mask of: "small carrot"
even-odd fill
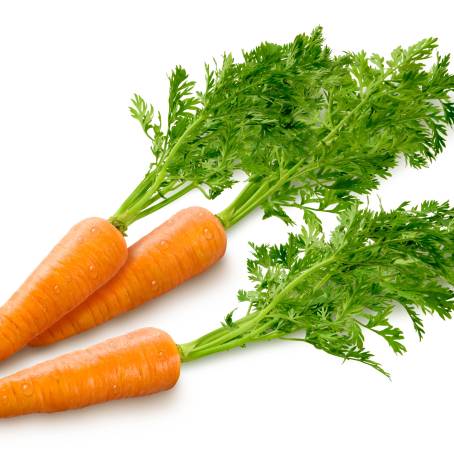
[[[75,225],[5,304],[0,309],[0,360],[5,359],[20,349],[42,332],[89,297],[92,293],[114,276],[125,262],[127,257],[127,249],[123,236],[111,223],[99,218],[89,218]]]
[[[163,224],[129,248],[128,259],[117,275],[80,305],[31,342],[32,346],[46,345],[90,329],[138,306],[170,290],[207,269],[215,263],[224,255],[226,247],[226,236],[224,228],[218,219],[206,209],[198,207],[191,207],[180,211]]]
[[[0,417],[9,417],[40,412],[54,412],[82,407],[111,400],[146,395],[169,389],[174,386],[179,377],[180,363],[178,348],[168,334],[156,329],[146,328],[103,342],[85,350],[77,351],[37,365],[0,380]]]

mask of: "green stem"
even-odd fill
[[[198,347],[203,344],[207,344],[207,343],[219,338],[225,333],[227,327],[224,325],[214,330],[190,343],[184,345],[191,345],[191,349]],[[250,313],[243,317],[237,322],[234,324],[244,323],[250,319],[255,316],[255,313]]]
[[[328,265],[336,260],[336,256],[334,255],[314,265],[303,272],[279,292],[267,306],[261,310],[248,315],[235,322],[236,327],[225,326],[211,332],[206,335],[191,342],[179,345],[181,358],[183,362],[191,361],[214,353],[231,349],[262,338],[260,334],[267,330],[274,323],[274,319],[263,325],[259,325],[281,301],[310,275],[316,271]]]
[[[150,198],[148,204],[152,209],[148,214],[157,210],[167,205],[172,201],[175,200],[183,195],[189,191],[185,190],[175,191],[176,182],[172,182],[172,183],[163,188],[156,194]],[[124,212],[119,209],[115,215],[109,218],[109,222],[113,225],[125,235],[128,226],[122,219],[122,213]],[[134,222],[142,217],[142,212],[137,215],[133,220]],[[167,192],[168,193],[172,191],[174,191],[170,197],[166,197]],[[164,201],[153,206],[153,203],[162,200]],[[179,182],[179,186],[183,186],[183,182]]]
[[[174,201],[180,198],[197,186],[192,183],[175,192],[170,196],[166,198],[162,201],[158,203],[151,206],[137,214],[133,222],[134,222],[155,212],[168,205]]]
[[[259,183],[248,183],[241,193],[228,207],[216,215],[227,229],[234,225],[263,203],[269,196],[276,192],[289,181],[291,181],[298,173],[301,175],[310,171],[319,165],[315,164],[302,168],[301,161],[290,169],[280,175],[278,179],[273,181],[270,177],[266,178]]]
[[[183,181],[182,181],[175,180],[170,183],[164,187],[161,187],[158,192],[157,192],[152,196],[150,197],[149,201],[149,205],[153,204],[155,202],[164,198],[165,198],[166,194],[175,190],[179,187],[183,185]],[[138,196],[136,200],[137,200],[139,196]]]
[[[116,226],[121,226],[124,232],[134,222],[141,217],[140,213],[146,210],[149,205],[151,199],[156,192],[160,190],[162,184],[166,177],[167,169],[171,162],[173,157],[183,146],[204,119],[201,115],[186,130],[167,154],[164,161],[156,171],[150,172],[121,206],[117,212],[110,218],[117,223]]]
[[[244,345],[267,340],[270,340],[282,337],[283,333],[279,331],[274,332],[276,333],[269,333],[265,335],[255,338],[252,337],[236,339],[224,344],[219,345],[209,348],[202,350],[192,352],[188,350],[188,344],[182,344],[178,345],[181,361],[185,363],[193,361],[213,354],[234,349],[234,348],[243,347]]]
[[[237,213],[241,210],[243,206],[248,204],[251,199],[258,194],[262,193],[264,189],[266,189],[269,184],[267,180],[260,183],[248,183],[243,189],[240,193],[233,201],[229,206],[219,213],[217,215],[226,229],[230,228],[230,227],[236,223],[239,219],[235,220]]]
[[[118,217],[120,215],[130,206],[135,202],[136,202],[139,197],[142,196],[147,187],[150,185],[154,178],[154,171],[149,171],[138,185],[125,200],[120,207],[116,212],[114,216]]]
[[[231,227],[228,224],[233,215],[241,205],[247,201],[260,187],[263,183],[256,183],[248,182],[241,191],[238,195],[229,206],[219,213],[218,212],[217,216],[221,221],[225,228]]]

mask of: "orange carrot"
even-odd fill
[[[9,417],[33,413],[48,413],[78,408],[94,404],[122,398],[141,396],[169,389],[175,385],[179,377],[180,369],[180,358],[177,346],[168,334],[157,329],[145,328],[106,341],[84,350],[77,351],[37,365],[0,380],[0,417]]]
[[[5,359],[20,349],[87,298],[96,290],[114,276],[125,262],[127,257],[127,250],[124,238],[114,226],[105,220],[97,218],[89,218],[74,226],[50,253],[9,300],[0,309],[0,360]]]
[[[126,263],[116,276],[75,309],[42,334],[29,343],[33,346],[46,345],[82,332],[101,324],[150,300],[170,290],[207,269],[215,263],[224,255],[226,247],[226,236],[224,228],[218,219],[205,208],[193,207],[182,210],[156,229],[129,248],[128,258]]]

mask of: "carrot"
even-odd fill
[[[77,306],[115,275],[127,259],[127,250],[124,238],[112,224],[100,218],[89,218],[75,225],[5,304],[0,309],[0,360],[5,359],[23,347],[35,337]]]
[[[46,345],[82,332],[101,324],[150,300],[170,290],[207,269],[215,263],[224,255],[226,247],[226,236],[224,228],[218,219],[206,209],[198,207],[191,207],[180,211],[163,224],[129,248],[128,258],[126,263],[117,275],[80,305],[31,342],[32,346]]]
[[[77,351],[37,365],[0,380],[0,417],[9,417],[39,412],[47,413],[82,407],[111,400],[146,395],[169,389],[175,385],[179,377],[180,363],[178,348],[169,335],[157,329],[146,328],[103,342],[84,350]]]

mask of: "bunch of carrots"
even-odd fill
[[[279,338],[304,341],[341,358],[360,361],[388,374],[365,348],[363,330],[368,329],[383,337],[397,354],[405,351],[402,332],[388,320],[396,302],[405,308],[421,338],[424,332],[420,313],[434,313],[450,319],[454,303],[454,208],[431,201],[410,209],[405,203],[395,210],[375,213],[361,208],[357,197],[377,188],[379,179],[387,177],[402,156],[411,167],[427,166],[443,149],[448,128],[454,124],[454,76],[449,73],[449,57],[437,55],[431,68],[425,63],[436,53],[436,40],[430,37],[407,48],[396,48],[388,59],[363,52],[334,56],[324,43],[321,27],[308,35],[298,35],[289,45],[264,43],[244,55],[238,63],[228,53],[212,67],[206,65],[205,87],[200,91],[184,69],[178,66],[169,76],[169,101],[166,119],[139,95],[134,96],[130,110],[149,140],[153,159],[143,179],[109,219],[89,218],[73,227],[0,310],[0,357],[2,361],[28,345],[39,346],[50,344],[90,329],[155,298],[210,268],[225,255],[228,230],[257,209],[263,210],[264,217],[277,216],[288,225],[295,223],[287,209],[297,207],[305,222],[299,235],[290,235],[287,243],[279,246],[253,245],[254,257],[248,261],[248,271],[255,290],[239,292],[239,301],[250,303],[246,315],[235,320],[231,311],[219,328],[191,342],[177,345],[169,335],[151,327],[48,361],[0,380],[0,417],[77,408],[114,399],[144,395],[172,388],[178,380],[181,363],[254,342]],[[238,171],[245,175],[242,192],[217,215],[200,206],[183,209],[128,249],[125,238],[128,227],[195,189],[211,200],[235,184]],[[321,211],[337,213],[339,223],[329,240],[325,239],[317,213]]]

